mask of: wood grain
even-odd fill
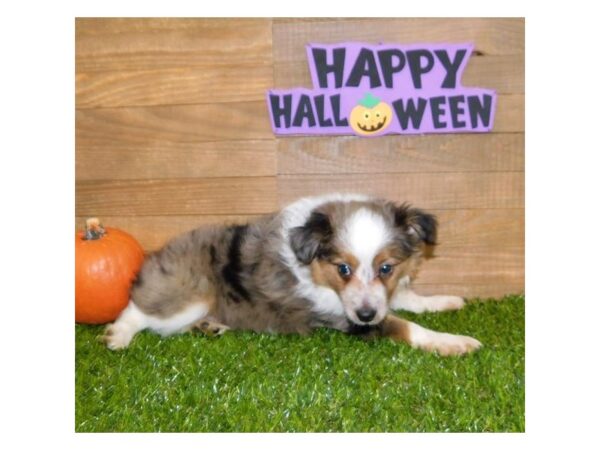
[[[205,178],[174,180],[116,180],[76,181],[76,216],[152,215],[223,214],[239,215],[268,213],[277,209],[276,201],[276,177],[236,177],[231,178]]]
[[[424,262],[416,278],[420,283],[429,284],[461,284],[465,285],[478,284],[513,284],[524,285],[524,253],[522,248],[495,247],[493,253],[488,249],[463,249],[447,248],[442,251],[440,247],[439,255]]]
[[[437,217],[438,223],[438,243],[434,254],[440,251],[444,252],[450,248],[462,250],[477,249],[487,249],[494,251],[501,241],[503,247],[514,249],[524,252],[524,240],[525,210],[518,208],[514,209],[505,208],[501,209],[474,209],[442,210],[430,209],[429,211]]]
[[[212,67],[220,65],[242,64],[259,66],[272,64],[272,36],[270,19],[237,19],[227,18],[221,19],[183,18],[77,18],[76,23],[76,73],[96,71],[129,71],[181,67]]]
[[[283,174],[322,174],[434,172],[524,171],[524,134],[493,133],[491,134],[461,134],[414,136],[388,135],[373,140],[356,137],[293,137],[278,139],[278,173]]]
[[[264,101],[264,93],[274,86],[272,65],[268,64],[254,65],[239,65],[231,64],[206,67],[185,67],[144,70],[95,71],[76,74],[76,104],[78,108],[179,104],[192,104],[226,102]]]
[[[524,55],[520,54],[512,55],[471,56],[462,78],[462,85],[493,89],[502,94],[524,93]],[[291,61],[275,62],[273,71],[276,88],[313,87],[306,55],[301,61]]]
[[[525,96],[520,94],[512,94],[510,95],[498,95],[497,100],[497,110],[495,115],[493,132],[497,133],[502,132],[519,132],[523,133],[525,130]]]
[[[276,23],[279,25],[292,24],[296,24],[302,22],[313,22],[311,23],[328,22],[343,21],[348,20],[348,18],[340,17],[279,17],[274,19],[274,23]],[[352,20],[370,20],[372,19],[366,18],[352,18]]]
[[[149,140],[148,142],[119,143],[100,145],[80,145],[76,154],[76,176],[78,180],[118,180],[135,179],[140,180],[157,179],[205,178],[251,176],[275,176],[277,169],[276,141],[272,140],[197,142],[174,142]]]
[[[169,142],[186,143],[226,140],[245,140],[272,139],[273,135],[268,117],[266,101],[258,102],[232,103],[219,103],[207,105],[187,105],[90,109],[77,109],[76,114],[76,143],[79,148],[94,146],[122,146],[130,144],[140,144],[144,145]]]
[[[475,51],[487,55],[508,55],[524,53],[524,19],[520,18],[503,19],[489,18],[391,18],[386,19],[327,21],[315,21],[282,22],[275,20],[273,24],[273,58],[275,62],[299,60],[297,58],[304,58],[304,46],[308,43],[332,43],[353,41],[371,43],[383,42],[409,44],[414,43],[454,43],[471,42],[475,43]]]
[[[279,205],[284,205],[304,196],[321,194],[329,192],[357,192],[386,198],[400,202],[406,201],[423,208],[429,209],[524,208],[524,172],[477,172],[475,173],[417,173],[395,174],[313,175],[282,175],[278,177]]]
[[[513,294],[524,294],[525,290],[524,284],[520,283],[512,284],[507,283],[501,284],[429,284],[419,283],[418,280],[413,285],[414,291],[421,295],[457,295],[469,299],[477,298],[483,300],[493,299],[494,300],[500,300],[503,296]]]

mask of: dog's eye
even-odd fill
[[[394,267],[389,264],[383,264],[379,269],[379,275],[383,277],[387,276],[392,273],[393,268]]]
[[[346,264],[339,264],[338,267],[338,272],[339,272],[341,276],[346,278],[350,276],[352,274],[352,270],[350,266]]]

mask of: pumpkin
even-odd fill
[[[129,291],[132,283],[140,269],[144,259],[144,252],[140,245],[130,234],[115,228],[104,228],[95,217],[86,221],[86,231],[76,232],[75,247],[75,318],[77,323],[100,324],[114,321],[129,302]]]
[[[365,136],[372,135],[381,132],[390,125],[392,118],[392,110],[389,105],[370,93],[367,93],[352,110],[350,116],[350,125],[357,134]]]

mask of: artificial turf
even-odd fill
[[[441,357],[386,340],[366,341],[328,329],[317,330],[312,336],[254,334],[250,332],[229,332],[217,338],[186,334],[163,339],[148,332],[138,334],[128,349],[120,352],[110,352],[95,339],[103,332],[101,327],[76,325],[76,432],[393,432],[440,431],[463,432],[498,431],[524,431],[524,296],[508,296],[500,301],[470,301],[462,311],[418,315],[402,313],[403,317],[435,330],[470,335],[480,340],[485,346],[477,353],[460,357]]]

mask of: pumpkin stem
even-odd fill
[[[106,232],[104,228],[100,223],[99,218],[90,218],[86,220],[86,227],[85,234],[83,238],[85,240],[95,240],[99,239],[104,236]]]

